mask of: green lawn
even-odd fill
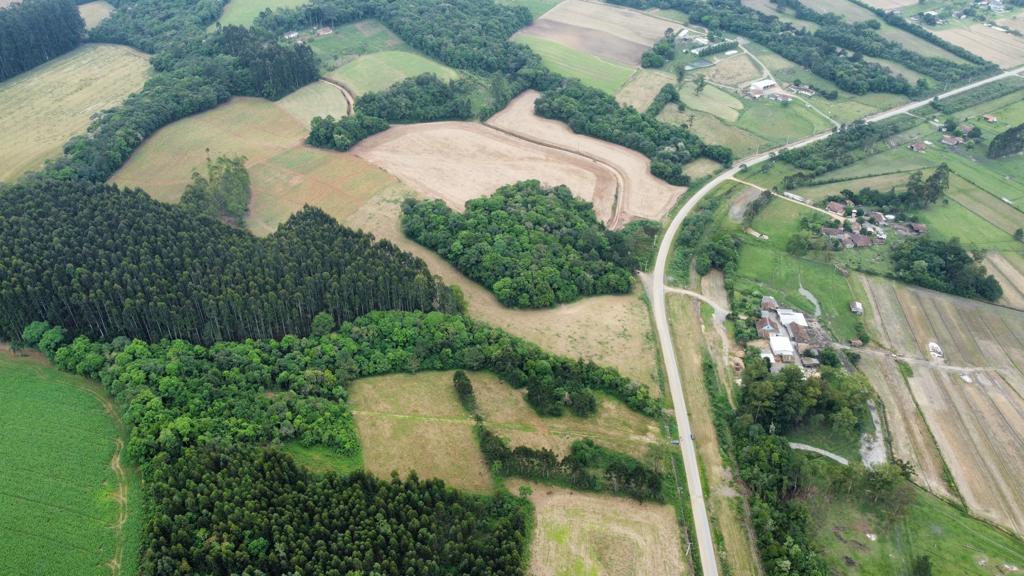
[[[831,499],[816,491],[805,500],[809,508],[812,528],[816,536],[816,543],[829,563],[833,574],[855,576],[886,576],[909,573],[910,564],[916,556],[930,557],[933,576],[987,576],[1006,573],[999,569],[1005,565],[1024,566],[1024,542],[973,518],[920,489],[914,488],[915,497],[905,516],[891,526],[877,517],[869,506],[840,497]]]
[[[224,26],[232,25],[249,26],[254,22],[259,13],[268,8],[292,8],[301,6],[308,3],[308,0],[231,0],[222,13],[219,23]]]
[[[321,59],[327,69],[337,68],[352,59],[361,55],[397,49],[404,47],[404,43],[393,33],[377,20],[365,20],[336,28],[333,34],[317,38],[309,42],[309,46]]]
[[[358,95],[373,91],[383,90],[404,79],[426,73],[433,73],[444,79],[458,79],[458,73],[453,69],[413,52],[390,50],[362,56],[328,73],[329,78],[342,82],[352,89]]]
[[[520,35],[515,40],[531,47],[542,59],[545,65],[554,72],[579,79],[585,84],[611,94],[615,95],[629,79],[634,72],[632,68],[609,62],[551,41],[527,35]]]
[[[919,214],[917,218],[929,226],[929,236],[944,239],[954,237],[960,238],[963,244],[969,245],[988,250],[1010,250],[1020,248],[1020,243],[1014,240],[1010,234],[998,228],[986,220],[968,210],[960,204],[954,201],[945,202],[941,201]]]
[[[344,475],[363,469],[362,453],[347,457],[339,455],[336,451],[321,446],[307,447],[302,446],[299,442],[295,441],[283,445],[280,450],[290,455],[300,465],[314,472],[322,473],[333,472]]]
[[[15,357],[4,349],[0,353],[0,421],[4,424],[0,437],[0,530],[0,557],[4,574],[61,575],[110,575],[106,563],[114,558],[118,540],[124,543],[121,559],[123,574],[135,574],[139,542],[140,510],[136,505],[129,508],[128,523],[120,530],[114,528],[120,506],[114,499],[119,480],[110,466],[120,431],[92,390],[100,390],[98,385],[60,372],[41,359]],[[129,502],[141,498],[127,462],[122,462],[127,474]]]
[[[775,145],[783,145],[803,137],[827,130],[832,126],[827,120],[797,100],[787,105],[769,101],[759,101],[746,104],[735,125],[758,136]]]
[[[513,6],[524,6],[528,8],[533,16],[536,18],[547,12],[561,2],[561,0],[498,0],[498,3]]]

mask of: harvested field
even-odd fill
[[[1011,68],[1024,64],[1024,38],[1018,37],[1005,32],[998,32],[979,23],[963,28],[955,28],[934,31],[938,36],[973,53],[999,65],[1004,68]]]
[[[535,508],[536,522],[532,539],[529,574],[533,576],[563,576],[567,575],[612,576],[640,575],[649,576],[676,576],[690,573],[681,556],[680,534],[675,512],[671,506],[651,503],[640,503],[624,498],[576,492],[551,486],[514,482],[511,487],[529,486],[532,492],[530,499]]]
[[[622,177],[624,195],[619,199],[621,216],[613,227],[622,226],[635,219],[661,220],[675,204],[686,188],[669,185],[649,173],[650,160],[638,152],[594,138],[576,134],[564,123],[541,118],[534,114],[534,103],[540,94],[534,91],[527,91],[512,101],[507,108],[490,119],[487,124],[542,143],[577,151],[612,168]]]
[[[474,421],[460,405],[452,383],[452,372],[392,375],[356,380],[350,387],[350,400],[360,437],[365,469],[386,480],[393,470],[404,476],[413,470],[422,478],[440,478],[454,487],[475,492],[487,492],[492,486],[490,474],[479,448],[473,429]]]
[[[1005,254],[997,252],[987,252],[985,257],[984,264],[990,274],[994,275],[1002,287],[1004,295],[1000,303],[1024,311],[1024,271],[1009,260]]]
[[[400,230],[400,211],[402,199],[415,195],[410,190],[400,188],[379,194],[355,213],[345,218],[343,222],[351,227],[372,233],[379,238],[385,238],[427,262],[432,272],[441,276],[445,282],[458,285],[466,298],[470,316],[533,342],[554,353],[591,360],[599,364],[616,368],[624,375],[647,386],[653,395],[659,396],[655,346],[648,308],[638,287],[631,295],[594,297],[548,310],[512,310],[501,305],[490,291],[467,278],[435,253],[406,238]]]
[[[466,201],[491,194],[499,187],[522,180],[536,179],[549,186],[565,184],[580,198],[593,203],[598,218],[608,223],[612,217],[617,185],[615,172],[580,156],[531,143],[480,124],[461,122],[442,122],[424,124],[395,126],[362,142],[352,149],[353,154],[382,168],[425,195],[444,200],[454,209],[463,211]]]
[[[859,367],[866,375],[885,406],[886,424],[891,435],[893,456],[914,465],[914,481],[936,495],[947,498],[955,498],[944,478],[944,463],[929,428],[915,402],[908,385],[894,360],[881,353],[864,353]]]
[[[705,343],[698,301],[687,296],[670,294],[667,303],[686,401],[686,408],[690,416],[691,428],[704,474],[703,478],[707,485],[709,512],[715,520],[721,532],[725,550],[718,553],[729,563],[733,574],[756,574],[760,572],[752,534],[748,531],[742,498],[732,481],[733,471],[724,467],[709,396],[704,382],[702,364]]]
[[[107,2],[102,0],[101,0],[78,5],[79,13],[85,23],[87,31],[93,29],[113,13],[114,7]]]
[[[1024,313],[1000,307],[871,278],[865,280],[873,302],[879,309],[876,328],[914,371],[908,380],[911,392],[935,438],[940,451],[965,502],[973,513],[1019,534],[1024,534],[1024,419]],[[936,342],[943,350],[946,359],[934,360],[928,352],[928,342]],[[901,408],[888,406],[889,414]],[[903,418],[913,418],[904,411]]]
[[[632,106],[639,111],[643,112],[647,110],[661,89],[667,84],[675,84],[675,76],[662,71],[645,69],[636,72],[618,93],[616,97],[620,104]]]
[[[280,223],[307,204],[317,205],[338,219],[353,213],[375,193],[398,186],[397,182],[383,171],[352,155],[306,147],[302,143],[309,129],[284,109],[289,105],[252,98],[237,98],[213,110],[193,116],[165,127],[149,138],[110,180],[121,185],[143,187],[152,197],[165,202],[177,202],[190,179],[192,171],[205,163],[207,155],[244,155],[251,174],[253,193],[246,225],[254,234],[265,235],[274,231]],[[313,109],[299,106],[308,113]]]
[[[732,56],[725,57],[716,62],[714,66],[707,70],[707,77],[709,81],[739,88],[763,77],[761,70],[746,53],[739,53]]]
[[[580,0],[566,0],[547,12],[531,26],[523,30],[520,34],[544,38],[603,59],[634,67],[638,66],[642,53],[660,39],[667,28],[673,27],[673,23],[636,11],[605,4]]]
[[[102,44],[87,44],[71,52],[0,84],[0,159],[0,181],[11,181],[28,171],[41,168],[45,160],[59,156],[67,140],[77,134],[84,133],[94,115],[104,110],[118,106],[133,92],[141,88],[149,74],[148,56],[127,47]]]

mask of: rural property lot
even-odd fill
[[[113,417],[116,412],[99,385],[59,371],[40,357],[16,357],[5,347],[0,350],[0,421],[4,422],[0,441],[0,531],[0,563],[5,574],[30,574],[36,576],[90,575],[131,574],[135,573],[138,517],[129,515],[128,500],[139,498],[121,465],[122,441]]]
[[[879,312],[874,329],[911,367],[914,375],[907,378],[913,399],[920,408],[961,495],[972,512],[1019,534],[1024,534],[1024,408],[1024,313],[1000,307],[901,285],[875,278],[864,278],[870,299]],[[902,420],[912,421],[914,417],[905,401],[886,408],[889,412],[900,411]],[[945,360],[933,360],[928,351],[930,341],[941,345]]]
[[[546,13],[531,26],[523,30],[519,34],[547,39],[602,59],[633,67],[638,66],[643,52],[660,39],[668,27],[678,28],[678,24],[636,11],[604,4],[582,0],[567,0]]]
[[[463,211],[466,200],[491,195],[499,187],[523,180],[536,179],[546,186],[567,185],[577,197],[593,203],[598,218],[608,224],[612,216],[616,191],[616,173],[581,156],[535,144],[503,133],[480,124],[463,122],[441,122],[435,123],[397,126],[363,141],[352,150],[353,154],[386,170],[425,195],[445,200],[453,209]]]
[[[542,118],[534,114],[534,104],[540,93],[533,91],[527,91],[512,101],[505,109],[488,120],[488,125],[513,133],[522,137],[578,152],[615,169],[622,179],[623,198],[619,199],[623,216],[614,227],[621,227],[631,220],[642,219],[659,220],[666,215],[686,188],[670,185],[650,174],[648,158],[638,152],[594,138],[576,134],[564,123]]]
[[[59,156],[67,140],[74,135],[85,132],[94,114],[119,105],[130,94],[142,87],[149,73],[148,56],[127,47],[101,44],[89,44],[0,84],[0,171],[0,181],[12,181],[27,171],[41,168],[45,160]]]
[[[968,50],[1004,68],[1010,68],[1021,65],[1024,61],[1024,38],[1018,37],[1005,32],[1000,32],[987,27],[983,24],[979,23],[963,28],[954,28],[943,30],[936,30],[935,33],[943,39]]]
[[[536,521],[532,537],[529,576],[558,576],[575,575],[598,576],[676,576],[689,573],[680,555],[679,531],[675,513],[670,506],[651,503],[639,503],[628,499],[603,495],[581,493],[551,486],[510,482],[514,492],[520,486],[529,486],[532,492],[529,498],[535,507]]]

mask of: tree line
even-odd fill
[[[938,201],[948,191],[950,170],[947,164],[943,163],[926,180],[921,171],[916,171],[909,176],[904,192],[896,192],[895,187],[886,193],[869,187],[865,187],[856,192],[846,189],[842,190],[839,195],[828,196],[828,201],[841,201],[849,200],[860,206],[865,206],[878,209],[879,211],[903,213],[904,211],[924,209]]]
[[[80,45],[84,35],[85,25],[79,14],[77,6],[72,0],[23,0],[0,10],[0,82],[26,71],[66,53]]]
[[[860,121],[844,126],[825,139],[803,147],[786,150],[777,155],[777,159],[807,172],[793,175],[784,181],[784,188],[790,189],[805,185],[807,181],[816,176],[847,166],[872,153],[890,137],[914,126],[919,120],[912,117],[907,117],[872,123]]]
[[[995,136],[989,145],[987,152],[988,159],[996,159],[1006,157],[1024,151],[1024,123],[1005,131]]]
[[[683,171],[684,165],[700,157],[705,157],[726,165],[732,163],[732,151],[724,146],[706,144],[684,127],[661,122],[630,107],[623,107],[611,96],[599,90],[585,86],[577,79],[561,79],[544,88],[535,105],[536,113],[543,117],[564,122],[575,132],[592,136],[636,150],[651,159],[651,173],[671,184],[688,185],[690,179]]]
[[[490,289],[502,304],[510,307],[541,308],[574,301],[585,296],[628,293],[633,285],[632,272],[638,266],[621,233],[609,231],[596,218],[591,204],[574,198],[567,187],[544,188],[536,179],[499,188],[493,195],[468,201],[464,213],[455,212],[440,200],[425,201],[407,200],[403,206],[402,229],[409,238],[435,251],[465,274]]]
[[[946,84],[955,84],[964,82],[969,79],[997,72],[999,67],[990,63],[980,63],[970,62],[960,63],[934,56],[926,56],[908,49],[898,43],[881,36],[878,32],[881,26],[879,21],[873,19],[852,23],[847,22],[839,15],[832,13],[823,13],[810,9],[799,0],[773,0],[781,9],[788,8],[793,9],[797,18],[816,23],[818,27],[814,35],[860,55],[884,58],[904,65],[913,70]],[[926,82],[919,80],[916,86],[919,92],[927,91],[928,87]]]
[[[461,301],[431,273],[424,262],[386,242],[342,226],[318,209],[306,207],[262,240],[225,225],[198,218],[190,209],[156,202],[140,190],[125,190],[102,184],[42,182],[15,185],[5,190],[0,208],[0,243],[9,248],[0,255],[0,335],[11,338],[32,320],[43,320],[66,327],[71,333],[103,338],[125,336],[154,341],[164,338],[180,338],[203,343],[308,332],[313,315],[325,309],[343,321],[376,310],[457,310]]]

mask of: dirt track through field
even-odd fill
[[[355,100],[350,89],[341,82],[336,80],[321,76],[320,81],[335,87],[341,92],[346,101],[347,115],[352,115],[354,110]]]
[[[907,379],[909,395],[905,391],[894,359],[881,352],[864,351],[864,368],[885,403],[896,455],[916,465],[918,481],[936,494],[944,494],[940,464],[935,460],[924,429],[929,430],[967,507],[975,514],[1019,534],[1024,534],[1024,312],[911,287],[876,278],[864,277],[864,284],[875,313],[871,319],[880,341],[911,367],[914,374]],[[927,348],[930,342],[938,343],[945,357],[933,359]]]
[[[541,94],[535,91],[528,91],[513,100],[505,109],[488,120],[487,125],[530,140],[564,149],[575,150],[579,154],[613,168],[623,178],[622,191],[615,210],[622,213],[615,221],[615,227],[621,227],[633,220],[640,219],[661,220],[685,191],[685,187],[672,186],[651,175],[649,170],[650,160],[638,152],[594,138],[576,134],[564,123],[539,117],[534,113],[534,104]]]

